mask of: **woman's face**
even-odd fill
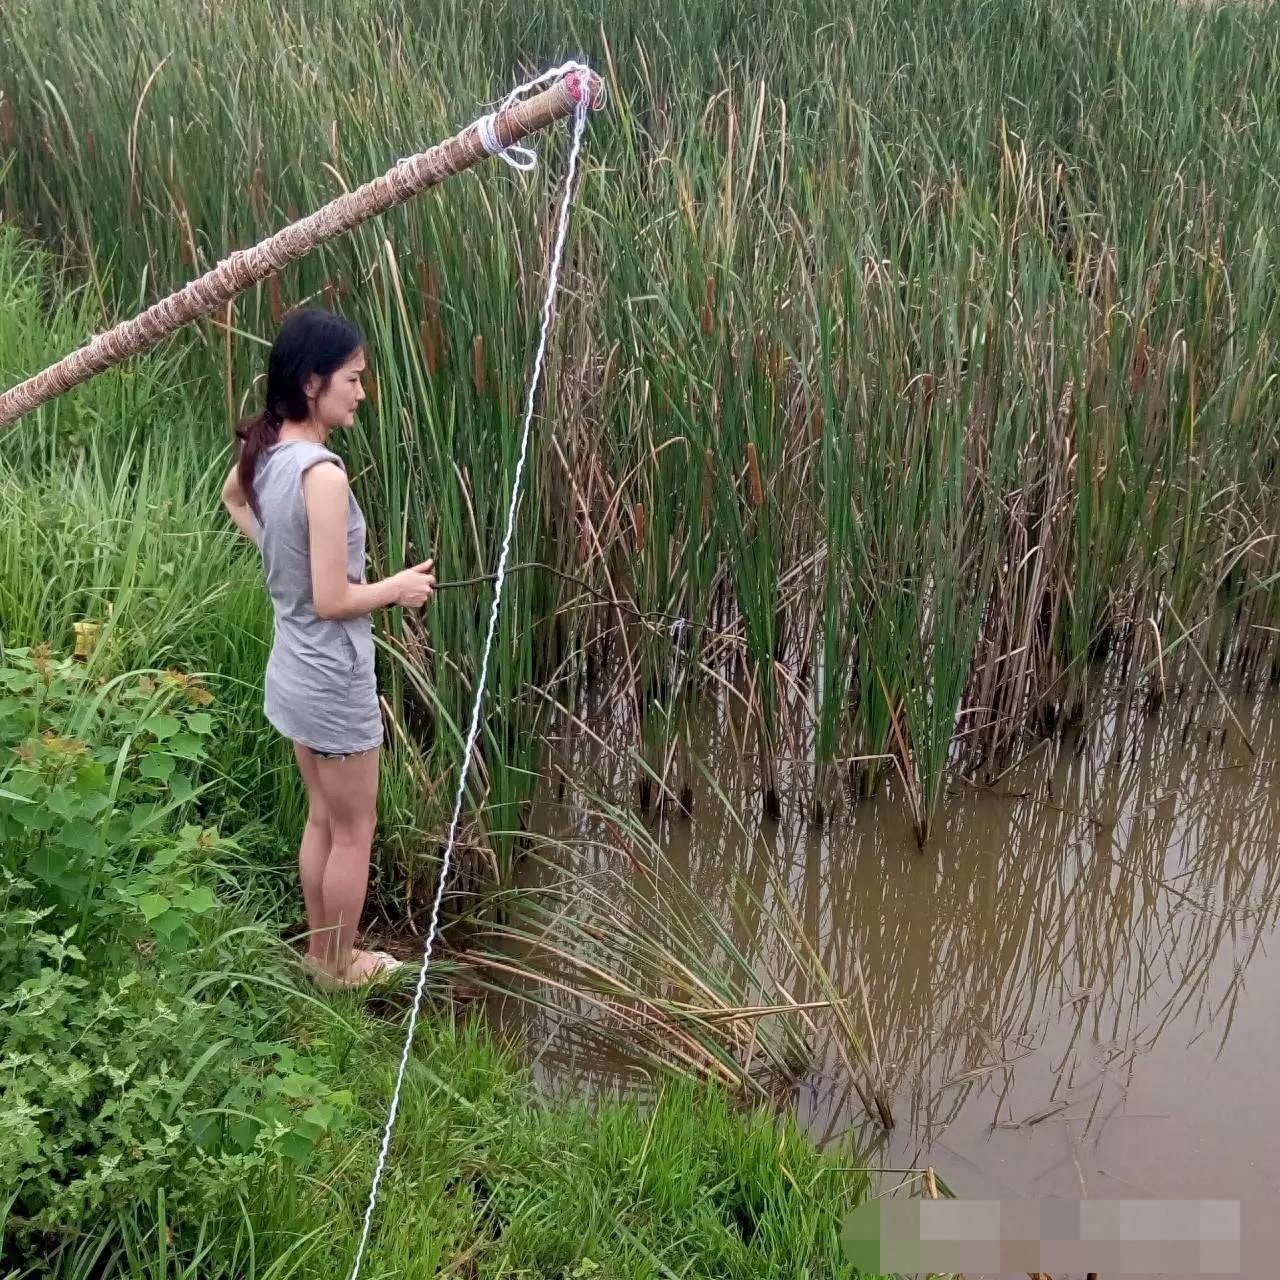
[[[360,377],[366,366],[364,350],[358,350],[346,363],[333,373],[326,387],[315,396],[312,410],[313,418],[325,428],[334,428],[349,426],[354,423],[357,406],[366,398]]]

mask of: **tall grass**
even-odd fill
[[[1201,681],[1209,623],[1219,646],[1207,659],[1266,675],[1276,668],[1275,255],[1272,201],[1280,140],[1280,22],[1272,6],[1189,6],[1166,0],[943,0],[927,8],[885,0],[852,13],[825,0],[688,7],[545,5],[536,15],[413,4],[176,6],[164,0],[47,5],[15,0],[0,15],[4,207],[79,264],[101,317],[122,313],[463,123],[527,68],[580,52],[609,75],[612,111],[593,125],[543,418],[517,537],[520,554],[587,580],[592,594],[544,571],[512,578],[479,780],[491,832],[519,832],[553,701],[578,712],[587,677],[606,676],[608,724],[632,746],[643,794],[690,767],[660,759],[712,694],[734,706],[766,815],[796,792],[819,818],[893,774],[901,779],[922,841],[936,816],[948,768],[994,779],[1041,735],[1080,718],[1094,704],[1101,661],[1126,663],[1130,689],[1158,698],[1168,683]],[[549,138],[541,177],[526,183],[494,165],[323,250],[199,328],[181,363],[189,395],[227,419],[244,403],[280,309],[311,297],[348,310],[370,334],[377,391],[350,446],[381,572],[431,550],[447,578],[489,571],[513,470],[513,443],[558,164]],[[458,724],[471,697],[487,590],[442,592],[425,625],[389,623],[383,641],[403,653],[390,699],[437,777],[457,767]],[[681,615],[686,629],[640,623],[636,612]],[[505,862],[515,837],[491,836]]]

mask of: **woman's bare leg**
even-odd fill
[[[295,756],[308,793],[309,807],[308,816],[299,851],[299,871],[308,927],[308,958],[329,969],[333,969],[334,934],[328,928],[323,899],[323,880],[332,845],[332,828],[315,755],[309,748],[295,742]]]
[[[335,936],[332,970],[341,973],[359,968],[358,961],[367,960],[370,966],[375,965],[373,957],[357,956],[354,943],[366,897],[372,841],[375,825],[380,751],[375,749],[339,760],[314,757],[321,793],[328,814],[331,842],[323,873],[321,888],[325,929]]]

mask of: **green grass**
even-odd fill
[[[819,1157],[806,1137],[760,1112],[744,1119],[718,1091],[673,1084],[645,1110],[619,1103],[547,1105],[537,1102],[525,1073],[475,1029],[435,1017],[426,1022],[410,1069],[392,1157],[363,1274],[412,1278],[445,1275],[625,1278],[679,1275],[713,1277],[853,1277],[842,1257],[837,1233],[843,1216],[865,1194],[865,1175],[842,1172],[835,1152]],[[74,1242],[52,1260],[52,1272],[69,1280],[91,1275],[244,1277],[333,1276],[348,1272],[367,1195],[396,1045],[362,1018],[355,1034],[327,1031],[333,1064],[357,1089],[351,1119],[334,1129],[307,1164],[251,1171],[223,1210],[192,1223],[166,1218],[160,1196],[88,1239]],[[165,1226],[174,1230],[180,1246],[165,1246]],[[312,1043],[313,1059],[327,1050]]]
[[[835,1158],[820,1159],[791,1124],[780,1125],[761,1112],[744,1121],[719,1091],[671,1085],[646,1112],[627,1104],[539,1106],[533,1103],[523,1074],[469,1030],[458,1031],[437,1022],[427,1029],[421,1056],[410,1074],[392,1171],[386,1184],[370,1274],[436,1275],[439,1268],[463,1269],[468,1256],[478,1276],[594,1274],[626,1278],[680,1274],[753,1277],[852,1274],[841,1262],[837,1236],[839,1219],[865,1190],[865,1180],[834,1172]],[[339,1246],[314,1258],[317,1275],[341,1268],[376,1146],[372,1129],[339,1138],[345,1155],[338,1188],[290,1179],[270,1191],[281,1226],[337,1219]],[[383,1043],[378,1056],[351,1064],[389,1078],[392,1046]]]

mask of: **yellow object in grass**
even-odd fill
[[[78,621],[73,623],[73,628],[75,636],[74,658],[86,662],[94,650],[101,624],[97,622],[85,621]]]

